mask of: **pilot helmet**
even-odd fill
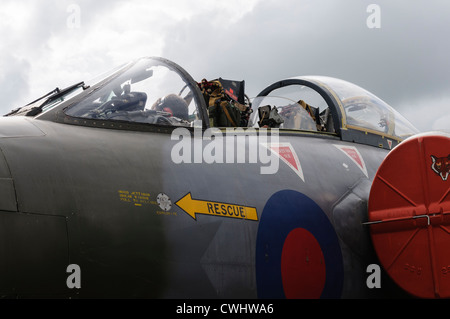
[[[185,100],[179,96],[175,94],[170,94],[162,98],[157,101],[152,108],[157,111],[161,111],[166,112],[172,114],[172,116],[177,117],[184,120],[188,120],[188,106]]]

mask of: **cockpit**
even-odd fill
[[[107,83],[78,103],[66,109],[66,114],[73,117],[101,120],[119,121],[176,126],[194,126],[195,121],[201,121],[199,114],[200,106],[198,102],[198,95],[193,92],[194,87],[187,75],[182,72],[175,66],[163,60],[155,59],[142,59],[128,67]]]
[[[271,127],[286,130],[319,132],[338,135],[344,140],[368,144],[390,149],[408,137],[418,133],[417,129],[402,116],[386,103],[371,93],[354,84],[335,78],[319,76],[307,76],[294,78],[276,82],[261,92],[253,101],[253,113],[249,124],[254,127]]]
[[[160,58],[142,58],[117,68],[95,80],[76,84],[63,90],[57,89],[24,107],[12,112],[6,116],[25,115],[60,122],[82,125],[100,125],[120,129],[148,129],[155,125],[159,127],[197,127],[205,129],[211,127],[274,128],[290,134],[316,133],[320,136],[334,137],[343,140],[372,145],[389,149],[406,138],[419,132],[410,123],[386,103],[371,93],[351,83],[330,77],[316,76],[297,77],[276,82],[264,89],[252,100],[245,93],[244,81],[233,81],[220,78],[212,81],[202,80],[196,81],[178,65],[168,60]],[[115,123],[127,123],[124,127]]]

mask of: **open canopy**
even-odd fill
[[[389,105],[371,93],[352,83],[335,78],[319,76],[306,76],[293,78],[277,82],[263,90],[253,101],[253,112],[250,124],[255,127],[260,125],[260,108],[267,105],[276,106],[278,115],[282,118],[278,121],[280,129],[321,131],[339,135],[342,140],[351,141],[373,145],[390,149],[397,143],[419,132],[417,129]]]
[[[220,126],[224,123],[235,123],[235,126],[262,127],[278,127],[281,133],[285,131],[304,132],[333,135],[343,140],[372,145],[390,149],[408,137],[419,132],[408,121],[386,103],[374,95],[354,84],[334,78],[319,76],[307,76],[288,79],[276,82],[265,89],[252,101],[252,111],[248,106],[244,89],[245,81],[232,81],[218,78],[227,99],[226,103],[206,103],[200,82],[194,80],[186,71],[176,64],[166,59],[154,57],[139,59],[115,69],[92,81],[81,82],[64,90],[57,89],[24,107],[10,113],[9,116],[24,115],[73,124],[98,125],[107,122],[110,128],[124,128],[116,123],[128,123],[125,129],[149,129],[141,125],[201,127]],[[234,116],[236,121],[211,121],[212,106],[216,106],[216,112],[223,110],[226,115]]]

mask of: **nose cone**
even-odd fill
[[[16,117],[0,117],[0,138],[7,138],[30,137],[36,137],[45,135],[38,127],[34,125],[30,119],[22,116],[18,116]]]
[[[30,205],[19,205],[19,203],[28,202],[28,198],[33,197],[38,185],[29,182],[37,168],[30,166],[34,161],[39,161],[36,155],[42,148],[40,143],[45,135],[34,123],[35,120],[20,116],[15,117],[0,117],[0,296],[11,297],[21,297],[60,296],[67,293],[66,278],[66,269],[69,264],[68,241],[68,231],[65,217],[49,214]],[[40,175],[43,171],[39,171],[33,176]],[[24,191],[23,185],[30,185]]]
[[[18,211],[16,194],[13,179],[11,175],[10,169],[2,149],[2,140],[14,138],[43,136],[46,135],[28,119],[22,116],[20,117],[0,117],[0,211],[5,211],[14,212]]]
[[[7,163],[2,151],[0,150],[0,211],[4,211],[15,212],[17,211],[17,204],[16,195],[14,187],[14,183]]]

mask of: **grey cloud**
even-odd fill
[[[208,10],[200,10],[195,14],[178,21],[173,20],[161,27],[156,19],[144,19],[147,14],[150,18],[157,13],[152,10],[152,0],[144,12],[129,10],[121,18],[119,9],[126,5],[133,7],[133,1],[46,0],[38,2],[30,1],[30,8],[33,12],[27,32],[21,35],[5,34],[3,43],[15,54],[7,56],[3,48],[0,52],[0,60],[14,59],[11,64],[22,92],[27,92],[28,76],[35,63],[52,63],[49,56],[67,41],[79,41],[89,36],[95,27],[102,28],[100,35],[117,34],[117,44],[108,49],[117,51],[117,56],[135,55],[147,43],[154,41],[146,30],[156,27],[165,45],[161,55],[181,65],[196,79],[223,77],[246,81],[248,95],[254,96],[270,83],[292,76],[312,74],[338,77],[360,85],[377,95],[406,115],[411,115],[416,122],[421,121],[420,110],[422,101],[428,101],[430,108],[436,102],[435,111],[445,111],[445,101],[449,101],[450,61],[446,56],[450,49],[447,33],[450,28],[450,2],[443,0],[395,0],[314,0],[260,0],[253,9],[237,21],[230,10],[226,12],[215,11],[213,2]],[[96,46],[95,39],[90,39],[74,52],[68,52],[73,60],[79,62],[87,54],[84,67],[104,71],[107,63],[113,63],[113,53],[104,48]],[[66,26],[68,15],[67,8],[71,3],[79,4],[81,11],[81,29],[74,35]],[[371,3],[379,5],[381,12],[381,29],[369,29],[365,23],[370,14],[366,10]],[[132,34],[140,31],[145,38],[135,38],[125,46],[120,46],[125,34]],[[142,25],[134,26],[137,30],[131,29],[129,22],[137,20],[146,22]],[[422,128],[431,128],[433,124],[429,118]],[[51,47],[48,40],[52,38],[60,40]],[[111,19],[118,19],[107,26],[102,26]],[[56,75],[46,74],[49,82]],[[146,55],[160,55],[149,51]],[[3,89],[3,95],[8,93]]]
[[[84,0],[75,1],[71,0],[49,0],[33,1],[28,0],[20,3],[25,5],[27,12],[25,21],[21,21],[24,17],[20,11],[2,12],[9,16],[14,22],[10,25],[3,25],[0,30],[2,38],[0,45],[0,65],[5,65],[2,68],[0,94],[4,97],[0,106],[2,113],[8,112],[12,108],[21,106],[38,96],[30,96],[30,89],[35,94],[43,94],[57,86],[65,85],[57,82],[62,80],[58,73],[51,73],[47,71],[58,69],[51,57],[60,54],[69,54],[74,52],[58,52],[68,42],[78,40],[72,35],[83,33],[87,34],[92,31],[91,25],[106,16],[120,1],[99,1],[91,2]],[[77,33],[68,26],[68,20],[73,12],[69,10],[71,5],[79,6],[81,27]],[[42,88],[37,92],[33,91],[34,87],[30,87],[32,83],[36,84],[36,79],[30,79],[31,75],[36,77],[36,73],[42,83]],[[80,79],[63,79],[69,84]],[[101,52],[106,55],[99,60],[108,61],[106,56],[107,52]],[[23,28],[16,28],[19,23],[27,26]],[[14,1],[7,1],[2,4],[13,3],[19,3]],[[36,70],[46,72],[40,75]],[[78,68],[75,64],[72,68]],[[67,55],[68,60],[72,58]],[[47,81],[49,85],[44,85]]]
[[[208,23],[208,17],[202,16],[174,27],[167,37],[165,53],[187,66],[198,78],[206,75],[211,77],[226,76],[246,80],[248,89],[254,95],[267,85],[275,81],[292,76],[310,74],[329,75],[353,82],[371,91],[401,111],[409,112],[405,105],[420,98],[447,94],[450,80],[450,60],[445,56],[450,49],[446,34],[450,28],[450,21],[446,18],[450,12],[450,2],[440,1],[390,1],[386,0],[372,1],[349,0],[345,1],[284,1],[261,1],[253,11],[235,24],[205,28]],[[369,29],[366,22],[370,14],[366,10],[370,3],[377,3],[381,10],[381,29]]]
[[[30,64],[25,60],[11,56],[13,55],[3,55],[1,63],[0,86],[0,93],[2,106],[5,111],[9,111],[17,107],[16,102],[18,97],[27,94],[29,89],[28,80],[28,75],[30,68]]]

